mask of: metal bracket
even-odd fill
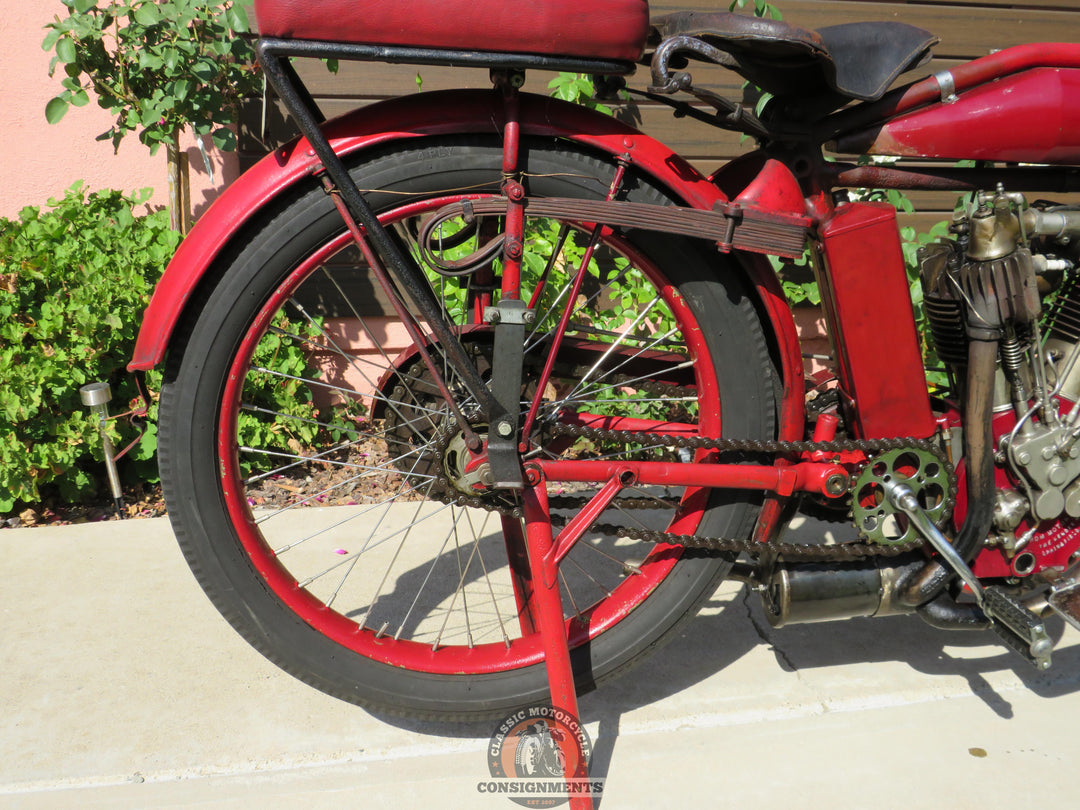
[[[495,336],[492,366],[492,394],[502,412],[492,416],[488,438],[488,454],[494,487],[502,489],[520,489],[524,486],[517,436],[520,423],[522,375],[526,322],[526,315],[534,315],[522,300],[503,298],[496,306],[485,308],[485,319],[495,325]]]
[[[535,322],[535,310],[517,306],[504,306],[502,302],[498,305],[484,308],[484,321],[493,325],[502,323],[507,324],[515,324],[530,325]],[[505,301],[508,305],[511,301]],[[513,303],[522,303],[518,301]]]
[[[950,71],[944,70],[933,75],[939,85],[941,102],[944,104],[951,104],[957,102],[958,98],[955,92],[955,80]]]

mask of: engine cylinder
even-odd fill
[[[949,276],[948,265],[955,255],[955,249],[951,243],[940,242],[927,245],[919,249],[918,257],[923,295],[923,304],[931,332],[931,337],[939,359],[952,368],[963,367],[967,364],[967,338],[964,322],[963,307],[956,285]]]

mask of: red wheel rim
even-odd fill
[[[245,379],[255,350],[274,316],[306,278],[352,242],[348,234],[340,234],[303,261],[272,294],[244,336],[230,368],[219,417],[217,441],[222,491],[230,517],[243,549],[272,592],[299,617],[317,631],[355,653],[386,664],[410,670],[438,674],[491,673],[542,663],[543,654],[538,633],[501,642],[442,646],[385,636],[328,606],[303,586],[266,541],[247,500],[239,461],[238,416]],[[656,544],[639,566],[640,575],[628,576],[610,594],[567,621],[571,647],[580,646],[617,624],[654,591],[680,559],[682,547]],[[649,276],[660,296],[683,325],[696,322],[678,291],[659,276],[658,270],[628,244],[617,242],[618,251]],[[699,426],[702,436],[720,436],[719,392],[711,374],[695,374],[699,400],[705,405],[699,409]],[[707,492],[686,490],[670,531],[690,534],[696,529]],[[709,354],[700,328],[683,328],[682,335],[695,368],[708,368]],[[383,223],[443,206],[454,197],[411,204],[383,216]]]

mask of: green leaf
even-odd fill
[[[164,66],[164,60],[160,57],[148,51],[144,50],[139,52],[138,57],[138,64],[139,68],[148,71],[155,71]]]
[[[237,140],[235,132],[228,128],[224,128],[215,129],[212,135],[212,140],[216,147],[224,151],[235,151],[237,144]]]
[[[68,102],[63,97],[57,96],[52,99],[47,103],[45,113],[47,122],[51,124],[56,124],[65,116],[69,106]]]
[[[152,26],[156,24],[161,17],[159,10],[154,0],[150,0],[149,2],[145,2],[137,8],[132,16],[135,21],[144,26]]]
[[[236,5],[230,5],[225,12],[225,18],[227,23],[232,30],[239,33],[246,33],[249,29],[249,21],[245,10],[242,6]]]
[[[64,32],[54,23],[47,27],[49,31],[42,43],[42,50],[47,52],[52,51],[58,39]]]
[[[217,72],[215,64],[208,60],[201,60],[192,65],[191,69],[191,73],[203,82],[212,82]]]
[[[77,53],[75,44],[73,40],[69,38],[61,38],[56,43],[56,54],[61,63],[73,63],[77,61]]]

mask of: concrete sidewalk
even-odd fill
[[[0,625],[0,675],[4,710],[0,722],[0,807],[55,808],[195,807],[329,808],[361,806],[514,808],[507,798],[477,792],[488,776],[485,752],[492,725],[431,725],[378,717],[323,695],[279,671],[240,639],[206,601],[178,552],[166,519],[0,531],[4,578]],[[1039,674],[992,642],[990,633],[960,634],[935,631],[912,616],[769,629],[753,596],[727,585],[680,637],[642,667],[582,700],[582,711],[594,743],[593,775],[607,779],[600,806],[608,808],[773,805],[807,808],[957,808],[1073,805],[1071,770],[1080,756],[1080,635],[1054,619],[1051,630],[1062,637],[1051,672]]]

